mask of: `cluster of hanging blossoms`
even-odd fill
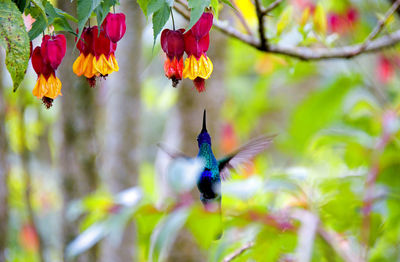
[[[62,84],[55,72],[60,64],[66,53],[66,40],[64,35],[44,35],[42,41],[41,46],[37,46],[32,53],[32,65],[38,76],[38,79],[32,92],[34,96],[42,100],[47,109],[52,106],[53,101],[57,96],[62,95],[61,92]]]
[[[182,77],[191,79],[199,93],[205,91],[205,79],[209,78],[213,70],[213,64],[206,54],[209,47],[209,32],[211,29],[213,21],[213,14],[205,11],[195,25],[184,34],[185,29],[172,30],[164,29],[161,36],[161,45],[163,50],[166,54],[167,58],[164,65],[164,70],[167,77],[172,80],[172,85],[175,87],[182,78]],[[183,66],[183,55],[186,51],[187,57]]]
[[[86,27],[83,30],[81,38],[77,43],[77,47],[80,52],[80,54],[73,64],[73,71],[76,75],[80,76],[84,75],[92,87],[94,87],[96,82],[96,77],[102,77],[104,78],[113,72],[118,71],[119,67],[114,54],[117,47],[117,43],[124,35],[126,31],[125,16],[123,13],[114,14],[109,12],[100,28],[98,26]]]

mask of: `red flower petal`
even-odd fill
[[[31,57],[32,65],[33,67],[38,76],[41,74],[42,74],[45,76],[46,80],[54,71],[49,64],[46,63],[43,58],[41,52],[41,47],[37,46],[34,50],[32,54],[32,59]]]
[[[185,50],[188,56],[192,55],[192,54],[198,59],[204,52],[204,54],[208,51],[209,45],[209,34],[207,33],[204,37],[197,41],[193,34],[192,30],[189,30],[185,35],[184,33]]]
[[[41,47],[41,54],[45,62],[51,65],[51,67],[55,70],[57,69],[66,53],[66,40],[64,35],[59,35],[53,36],[45,35],[42,42]]]
[[[193,82],[198,92],[200,93],[204,91],[205,91],[205,79],[198,77],[194,79]]]
[[[108,13],[103,23],[102,28],[104,29],[105,33],[110,40],[115,43],[119,41],[124,35],[126,31],[125,15],[122,13],[112,14],[114,13]]]
[[[200,40],[202,38],[207,34],[208,34],[212,26],[213,22],[213,17],[212,13],[204,12],[200,18],[196,23],[191,29],[196,40]]]
[[[184,36],[183,35],[184,29],[175,30],[164,29],[161,35],[161,45],[163,50],[171,60],[175,57],[179,60],[183,55],[185,48]]]
[[[110,54],[114,52],[115,45],[112,43],[110,39],[106,36],[104,31],[102,29],[100,32],[100,36],[98,33],[98,29],[96,25],[91,32],[91,34],[93,38],[93,48],[94,54],[98,60],[101,54],[105,55],[107,59],[109,58]]]

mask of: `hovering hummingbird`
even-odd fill
[[[266,149],[272,141],[275,135],[269,136],[263,136],[253,140],[243,146],[234,152],[217,160],[214,155],[211,145],[211,138],[206,128],[206,110],[204,110],[203,117],[203,123],[201,131],[197,138],[199,150],[197,157],[203,161],[204,168],[199,176],[197,183],[197,186],[200,192],[200,199],[206,209],[214,210],[216,207],[220,213],[221,207],[221,179],[225,180],[230,176],[230,171],[247,162]],[[191,158],[180,152],[174,152],[161,145],[159,145],[161,149],[174,159],[180,157]]]

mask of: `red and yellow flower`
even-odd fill
[[[32,64],[34,69],[38,76],[36,84],[32,92],[34,96],[42,100],[46,107],[50,108],[54,99],[61,94],[62,83],[56,76],[55,72],[60,64],[66,52],[66,38],[62,35],[56,35],[54,36],[44,35],[41,46],[35,48],[32,54]]]
[[[206,53],[209,47],[209,32],[212,26],[213,21],[213,17],[212,13],[205,12],[198,21],[188,32],[184,34],[184,39],[185,51],[189,57],[185,59],[185,64],[183,72],[183,77],[192,79],[198,92],[202,92],[205,91],[205,79],[209,78],[213,70],[213,65],[211,61],[207,56]]]
[[[81,38],[77,44],[77,47],[80,52],[79,56],[75,61],[73,65],[73,71],[78,76],[85,76],[92,87],[95,86],[96,78],[100,76],[104,78],[113,72],[119,71],[119,67],[115,57],[115,51],[117,47],[116,43],[123,37],[126,31],[125,15],[121,13],[117,14],[113,14],[109,13],[100,28],[96,26],[84,28]]]
[[[83,75],[89,80],[101,75],[94,69],[93,64],[94,55],[93,48],[93,27],[89,28],[84,28],[81,38],[77,44],[77,48],[80,52],[80,54],[73,64],[73,72],[79,76]]]
[[[165,75],[172,80],[173,87],[176,87],[180,80],[182,80],[183,70],[183,55],[185,50],[183,33],[185,29],[174,30],[164,29],[161,35],[161,46],[167,57],[164,66]]]

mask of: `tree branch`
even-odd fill
[[[279,6],[279,4],[284,0],[277,0],[275,1],[268,6],[267,8],[263,9],[262,8],[262,13],[263,15],[267,15],[273,10],[277,7]]]
[[[223,33],[231,37],[239,40],[261,51],[276,54],[284,55],[303,60],[317,60],[328,59],[351,58],[366,53],[374,52],[394,46],[400,42],[400,29],[390,34],[374,39],[370,39],[364,48],[365,43],[350,45],[342,47],[330,48],[324,48],[300,47],[296,46],[270,45],[263,47],[260,40],[254,37],[242,33],[224,21],[215,20],[213,24],[215,28],[219,30]],[[182,5],[174,5],[174,9],[186,19],[189,20],[190,18],[187,7],[182,1],[175,1]]]
[[[364,42],[360,47],[358,51],[358,53],[364,51],[371,42],[373,40],[374,40],[383,29],[390,16],[399,8],[400,4],[400,0],[396,0],[392,5],[388,11],[386,13],[383,19],[379,21],[375,28],[374,29],[368,36]]]
[[[339,235],[333,232],[330,232],[326,230],[321,226],[319,226],[317,231],[320,236],[335,250],[337,254],[339,254],[342,259],[347,262],[361,262],[362,260],[357,255],[353,253],[349,246],[343,243],[344,241]]]
[[[257,17],[258,21],[258,29],[260,41],[260,49],[267,49],[267,40],[265,36],[264,19],[265,13],[262,12],[261,8],[260,0],[255,0],[255,4]]]
[[[254,246],[254,242],[249,242],[247,243],[238,249],[236,250],[232,253],[228,255],[224,258],[223,262],[229,262],[233,260],[239,256],[247,250]]]

